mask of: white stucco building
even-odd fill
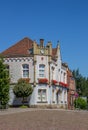
[[[33,92],[31,96],[26,99],[28,104],[31,105],[39,106],[42,105],[56,105],[59,107],[66,107],[68,102],[67,99],[67,92],[68,88],[67,83],[67,70],[66,66],[62,63],[60,51],[60,46],[61,45],[57,44],[56,48],[52,48],[52,43],[50,42],[49,41],[45,47],[44,44],[44,40],[42,39],[40,39],[40,43],[38,44],[34,41],[28,38],[24,38],[24,39],[20,41],[3,52],[2,53],[4,56],[4,63],[8,65],[9,72],[10,78],[10,99],[9,104],[12,105],[17,105],[21,104],[21,99],[16,98],[16,97],[13,93],[13,88],[14,86],[20,78],[23,78],[28,79],[33,88]]]

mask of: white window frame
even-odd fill
[[[47,89],[40,89],[42,88],[38,89],[38,92],[37,101],[41,103],[47,102]],[[39,93],[40,90],[40,95]],[[45,94],[44,92],[45,90]]]
[[[29,78],[29,64],[22,64],[22,77],[25,78]],[[26,66],[27,66],[27,67],[26,68]]]
[[[39,78],[44,78],[45,76],[45,64],[39,64]]]

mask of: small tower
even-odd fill
[[[57,52],[58,60],[61,60],[62,62],[61,52],[60,47],[60,43],[61,42],[57,41]]]

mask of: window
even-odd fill
[[[46,102],[47,101],[46,90],[47,89],[38,89],[38,102]]]
[[[63,82],[63,71],[61,71],[60,81]]]
[[[45,77],[45,65],[44,64],[40,64],[39,67],[39,77]]]
[[[65,84],[65,78],[66,80],[65,76],[66,78],[66,73],[63,73],[63,81]]]
[[[22,65],[23,69],[23,78],[29,78],[29,65],[28,64],[24,64]]]

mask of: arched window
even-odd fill
[[[44,64],[40,64],[39,67],[39,77],[45,77],[45,65]]]
[[[22,65],[23,73],[23,78],[29,78],[29,65],[28,64],[24,64]]]

